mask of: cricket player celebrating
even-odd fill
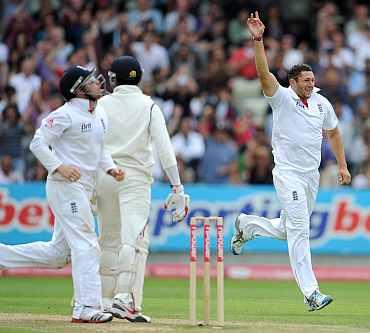
[[[30,145],[31,150],[49,172],[46,185],[47,200],[55,216],[55,222],[52,240],[48,242],[41,242],[12,246],[0,245],[0,267],[34,267],[59,268],[64,266],[71,260],[75,302],[72,317],[72,322],[79,323],[100,323],[112,321],[113,315],[102,311],[102,303],[101,280],[99,272],[100,260],[100,250],[96,233],[94,219],[90,206],[90,199],[95,186],[96,174],[98,167],[118,181],[123,180],[124,176],[123,171],[115,166],[111,157],[104,147],[104,137],[107,127],[107,120],[103,110],[96,106],[97,99],[101,96],[101,83],[99,77],[95,77],[95,70],[91,71],[79,66],[69,68],[60,79],[60,90],[66,100],[65,104],[50,114],[47,118],[43,120]]]
[[[152,178],[151,169],[154,163],[152,151],[152,142],[156,147],[163,167],[171,183],[172,190],[167,199],[165,206],[172,211],[174,223],[184,219],[188,211],[189,197],[184,192],[180,179],[175,156],[162,112],[149,96],[143,94],[138,85],[142,76],[142,70],[139,63],[135,58],[128,56],[121,56],[113,61],[110,72],[108,73],[111,84],[114,89],[113,93],[100,99],[98,104],[106,111],[110,127],[105,140],[105,145],[117,165],[123,167],[126,173],[125,181],[121,183],[114,182],[102,172],[98,174],[97,195],[97,200],[99,219],[101,227],[100,244],[102,249],[101,270],[104,307],[116,317],[134,322],[151,322],[150,318],[141,313],[145,268],[149,243],[147,225],[150,211]]]
[[[297,283],[304,296],[305,302],[311,311],[322,309],[333,301],[332,297],[321,293],[312,268],[309,241],[309,222],[319,185],[319,174],[318,169],[321,157],[322,132],[325,131],[339,166],[339,184],[349,184],[351,180],[347,167],[336,115],[329,101],[317,92],[319,89],[315,88],[315,78],[311,68],[307,65],[295,65],[289,72],[289,88],[281,87],[274,76],[269,70],[264,49],[263,38],[264,26],[257,12],[246,21],[254,40],[256,66],[264,94],[273,110],[273,126],[272,143],[275,166],[273,173],[273,178],[278,197],[282,207],[280,218],[274,219],[269,219],[257,216],[241,214],[237,217],[235,224],[235,232],[231,241],[231,249],[234,254],[240,254],[243,246],[246,242],[258,236],[264,236],[287,240],[291,267]]]

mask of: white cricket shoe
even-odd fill
[[[235,255],[240,255],[242,251],[242,249],[244,245],[249,239],[245,236],[243,232],[243,228],[241,227],[240,222],[241,217],[246,214],[240,213],[236,218],[234,225],[234,233],[231,240],[230,245],[231,252]]]
[[[325,307],[330,304],[333,300],[333,298],[329,295],[321,294],[320,290],[315,290],[309,298],[305,297],[304,298],[304,302],[308,307],[308,311],[312,312],[313,311],[319,310]]]
[[[72,317],[71,323],[103,323],[111,321],[113,319],[113,315],[111,313],[107,313],[90,307],[85,306],[82,311],[79,317],[79,318]]]
[[[152,322],[150,317],[145,315],[140,312],[135,311],[132,307],[124,302],[120,299],[118,298],[114,298],[112,306],[110,310],[109,310],[115,318],[124,319],[125,319],[131,322],[148,323]]]

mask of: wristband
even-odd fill
[[[261,41],[262,40],[262,36],[257,38],[256,37],[252,37],[253,40],[256,41]]]

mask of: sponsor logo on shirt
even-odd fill
[[[292,196],[294,201],[298,201],[298,195],[297,191],[293,191],[292,194]]]
[[[54,119],[52,117],[48,117],[46,121],[45,127],[50,128],[52,128],[54,123]]]
[[[302,110],[306,109],[305,108],[305,106],[303,102],[299,100],[299,101],[296,102],[296,107],[297,107]]]
[[[72,214],[76,214],[78,211],[77,204],[76,202],[72,202],[70,203],[71,207],[71,210]]]
[[[323,114],[324,111],[323,110],[322,104],[317,104],[318,109],[321,115],[322,114]]]
[[[105,132],[106,128],[106,127],[103,119],[101,118],[100,117],[101,124]]]
[[[81,126],[81,131],[82,133],[89,132],[92,130],[92,124],[90,123],[82,123]]]

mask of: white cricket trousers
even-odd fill
[[[275,188],[282,207],[280,218],[274,219],[269,219],[252,215],[247,215],[245,225],[243,222],[243,229],[246,233],[246,236],[251,238],[259,236],[271,237],[278,239],[287,240],[291,267],[296,281],[302,293],[308,298],[319,286],[312,268],[310,247],[309,240],[309,230],[310,218],[316,198],[319,186],[319,173],[309,174],[299,174],[287,171],[280,171],[275,168],[273,171],[273,179]]]
[[[143,294],[143,289],[146,261],[148,253],[149,241],[149,236],[147,224],[149,219],[151,198],[151,184],[146,178],[142,180],[135,178],[130,180],[130,173],[123,182],[117,182],[111,177],[99,172],[97,184],[97,195],[100,235],[100,245],[102,250],[101,271],[103,289],[103,300],[104,304],[109,304],[109,300],[118,295],[129,292],[133,293],[135,310],[141,311]]]
[[[99,273],[100,251],[96,234],[94,218],[91,211],[89,199],[89,194],[80,183],[70,183],[62,181],[48,180],[46,186],[47,200],[55,216],[55,222],[52,240],[48,242],[37,242],[12,246],[0,244],[0,267],[9,268],[28,267],[59,268],[65,266],[71,258],[72,265],[72,274],[74,290],[75,304],[73,316],[77,318],[80,316],[83,306],[88,306],[99,309],[101,308],[101,281]]]

